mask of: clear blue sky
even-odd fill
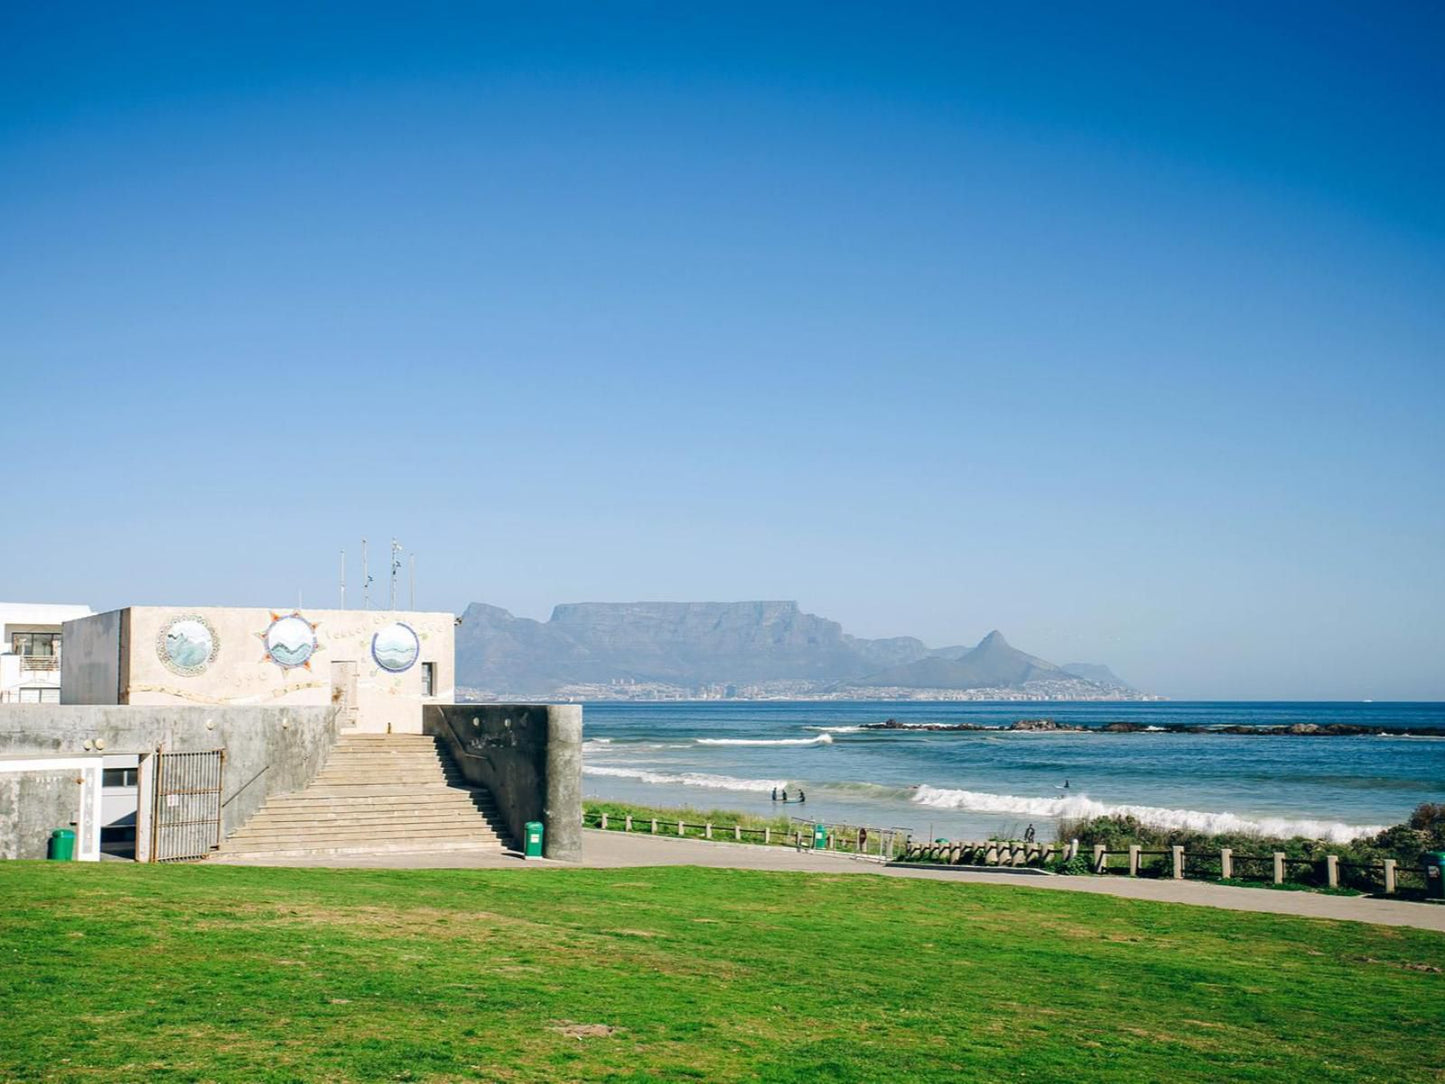
[[[418,554],[420,607],[458,610],[476,599],[542,618],[560,600],[793,598],[860,635],[917,634],[933,644],[972,642],[991,629],[1054,661],[1105,661],[1134,683],[1177,697],[1445,698],[1445,9],[1437,4],[833,4],[429,5],[21,5],[0,6],[0,396],[6,461],[0,598],[126,604],[334,605],[337,551],[369,535],[378,577],[393,533]]]

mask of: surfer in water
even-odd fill
[[[773,787],[771,795],[771,800],[774,802],[778,801],[778,791],[776,787]]]

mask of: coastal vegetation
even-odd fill
[[[670,867],[620,870],[345,870],[12,862],[0,877],[0,1080],[116,1079],[240,1081],[357,1080],[867,1081],[993,1079],[1435,1081],[1445,1066],[1445,936],[1425,931],[1190,907],[1104,896],[911,879]]]
[[[713,825],[714,839],[732,835],[735,827],[743,830],[742,842],[763,844],[765,829],[768,842],[774,845],[792,845],[793,833],[803,827],[784,814],[768,818],[730,810],[716,809],[706,810],[695,807],[658,807],[611,801],[587,800],[584,805],[584,827],[601,828],[604,814],[609,830],[625,831],[627,816],[633,817],[633,831],[650,832],[650,821],[658,820],[660,834],[695,839],[705,838],[705,825]],[[681,834],[676,830],[680,821],[684,826]]]
[[[1118,815],[1060,821],[1058,832],[1060,839],[1078,839],[1083,854],[1100,844],[1110,851],[1121,851],[1134,844],[1146,851],[1164,851],[1177,844],[1204,863],[1214,862],[1214,877],[1220,876],[1218,857],[1221,848],[1229,848],[1239,855],[1268,856],[1277,851],[1286,855],[1286,881],[1299,885],[1316,885],[1322,880],[1321,868],[1327,855],[1335,855],[1342,865],[1341,884],[1365,890],[1373,889],[1376,879],[1355,867],[1372,867],[1390,858],[1398,862],[1403,880],[1416,875],[1427,855],[1445,850],[1445,804],[1424,803],[1416,808],[1407,820],[1376,835],[1344,843],[1321,841],[1298,836],[1286,838],[1241,833],[1219,834],[1151,826],[1131,816]],[[1164,875],[1170,860],[1156,854],[1142,862],[1141,875]]]
[[[769,818],[723,809],[704,810],[692,807],[656,807],[609,801],[588,800],[584,806],[583,827],[652,834],[652,821],[657,821],[658,834],[663,836],[777,846],[812,845],[812,822],[803,813],[806,803],[790,806],[800,811],[793,817],[780,815]],[[830,850],[847,853],[858,851],[860,839],[857,825],[829,824]],[[905,840],[903,836],[870,829],[863,850],[876,856],[885,845],[895,854],[902,854]]]

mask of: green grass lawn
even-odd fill
[[[1445,937],[1427,932],[1176,906],[1101,896],[859,875],[831,876],[709,869],[453,871],[294,870],[196,865],[162,867],[6,862],[0,869],[0,1079],[163,1080],[839,1081],[970,1080],[1442,1080],[1445,1068]]]

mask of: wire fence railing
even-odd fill
[[[990,840],[980,841],[914,841],[911,829],[835,823],[801,817],[764,824],[705,819],[690,820],[584,809],[582,825],[605,830],[693,839],[789,847],[845,854],[888,862],[963,867],[1043,868],[1108,876],[1249,883],[1329,890],[1349,890],[1384,895],[1426,896],[1441,872],[1388,859],[1376,862],[1347,862],[1334,855],[1302,857],[1279,852],[1264,854],[1238,853],[1227,847],[1207,851],[1189,850],[1179,845],[1160,849],[1133,845],[1118,849],[1096,844],[1087,858],[1081,856],[1079,841]]]

